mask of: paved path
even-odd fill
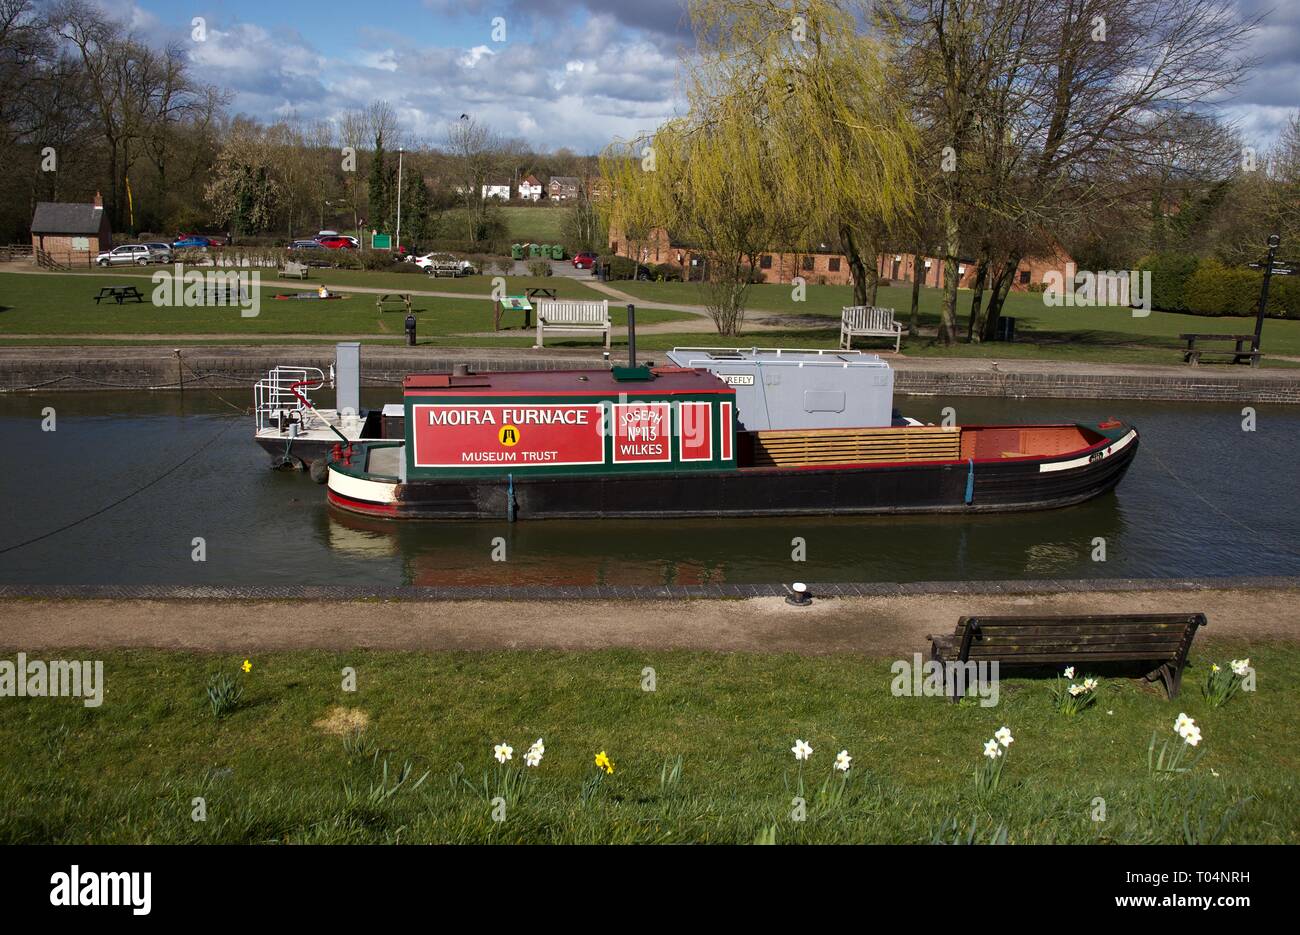
[[[819,654],[846,652],[901,658],[928,651],[927,634],[949,632],[962,614],[1205,612],[1210,624],[1197,641],[1300,640],[1300,590],[1286,589],[1165,590],[1106,592],[1100,582],[1095,590],[1067,594],[995,595],[947,594],[817,600],[810,608],[792,608],[777,596],[740,600],[650,601],[551,601],[379,602],[183,600],[29,600],[0,602],[0,646],[23,650],[139,648],[236,653],[298,649],[346,650],[356,648],[439,651],[521,649],[589,650],[613,647]]]

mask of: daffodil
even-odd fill
[[[524,757],[526,765],[530,767],[535,767],[539,765],[544,755],[545,749],[542,739],[538,738],[529,748]]]
[[[1186,730],[1189,726],[1194,726],[1194,720],[1185,713],[1180,712],[1175,721],[1174,729],[1179,735],[1183,735]]]
[[[811,756],[813,749],[808,743],[801,739],[797,739],[794,746],[791,749],[797,760],[801,761],[806,760]]]
[[[1075,684],[1071,684],[1068,689],[1069,695],[1078,697],[1077,696],[1086,692],[1087,690],[1083,685]]]
[[[846,749],[841,751],[837,754],[834,765],[834,768],[842,772],[846,772],[850,769],[852,758]]]
[[[1185,743],[1193,747],[1198,745],[1201,740],[1201,731],[1199,727],[1193,724],[1182,734]]]
[[[994,733],[994,739],[1004,747],[1009,748],[1010,744],[1014,742],[1014,738],[1009,728],[1004,726]]]
[[[1075,669],[1072,665],[1064,670],[1064,677],[1067,679],[1073,679],[1075,676]]]
[[[1221,667],[1216,663],[1212,663],[1211,667],[1211,671],[1216,673],[1220,671]]]
[[[504,764],[512,758],[513,754],[513,748],[506,743],[500,743],[494,746],[494,756],[499,763]]]
[[[1001,747],[996,739],[990,739],[984,743],[983,755],[994,760],[1002,755]]]
[[[245,659],[241,666],[242,671],[246,673],[250,672],[252,667],[251,660]]]
[[[1084,679],[1083,686],[1085,690],[1090,691],[1095,690],[1098,684],[1096,679],[1091,677]]]
[[[1232,660],[1230,665],[1234,675],[1244,678],[1250,670],[1250,660],[1248,659]]]
[[[599,768],[603,769],[607,774],[613,774],[615,766],[607,756],[605,751],[600,751],[595,758],[595,765]]]

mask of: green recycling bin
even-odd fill
[[[530,258],[539,258],[541,255],[541,246],[537,244],[533,243],[528,245],[528,254]]]
[[[514,244],[511,248],[511,255],[513,260],[522,260],[524,257],[524,247],[520,244]]]
[[[551,251],[551,258],[555,260],[563,260],[565,256],[564,246],[557,244],[552,246]]]

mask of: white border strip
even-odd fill
[[[397,484],[359,479],[330,468],[328,479],[328,489],[349,499],[389,504],[397,502],[395,492]]]
[[[1072,469],[1086,466],[1109,457],[1113,454],[1124,449],[1135,439],[1137,434],[1135,430],[1130,430],[1125,436],[1099,452],[1095,452],[1087,456],[1066,461],[1039,465],[1039,473],[1046,473]]]

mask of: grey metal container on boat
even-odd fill
[[[821,428],[890,426],[892,422],[893,374],[889,364],[876,355],[840,350],[792,350],[757,348],[683,348],[675,348],[666,355],[675,366],[707,369],[735,388],[739,426],[746,431]]]

